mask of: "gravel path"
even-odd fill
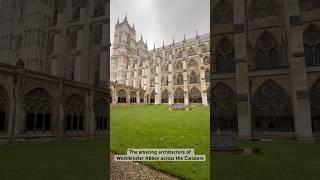
[[[114,157],[115,156],[111,155],[110,156],[112,162],[111,171],[111,180],[179,180],[176,178],[171,176],[155,170],[139,163],[135,162],[126,162],[114,161]]]

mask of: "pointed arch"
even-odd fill
[[[182,70],[183,69],[183,65],[181,61],[177,61],[175,66],[176,70]]]
[[[256,131],[268,131],[289,132],[293,132],[293,122],[292,105],[290,97],[287,93],[280,85],[273,81],[274,80],[269,79],[264,82],[257,90],[254,95],[253,100],[253,111],[254,127]]]
[[[66,99],[64,103],[64,115],[65,131],[81,131],[85,129],[85,103],[84,99],[80,96],[76,94],[74,94],[66,98]]]
[[[238,127],[237,116],[237,112],[236,97],[234,92],[230,87],[225,84],[221,82],[220,82],[215,85],[210,93],[211,107],[211,113],[213,113],[213,117],[211,117],[212,129],[215,131],[219,129],[219,130],[228,131],[237,131]]]
[[[162,91],[161,96],[161,103],[168,103],[169,97],[169,93],[167,89],[166,89]]]
[[[280,47],[277,41],[273,35],[269,32],[265,30],[260,34],[260,35],[256,42],[255,46],[256,56],[255,54],[256,69],[261,70],[278,68],[280,65]]]
[[[175,79],[177,79],[175,81],[176,85],[183,85],[184,81],[182,73],[178,73]]]
[[[318,79],[313,85],[310,90],[310,106],[311,110],[312,126],[313,132],[320,132],[320,79]]]
[[[144,103],[144,93],[141,92],[139,93],[140,103]]]
[[[192,70],[189,76],[189,83],[191,84],[195,84],[199,83],[199,76],[197,75],[198,74],[193,71]]]
[[[184,103],[184,93],[183,89],[179,88],[177,88],[174,93],[174,103]]]
[[[193,47],[190,47],[188,52],[188,56],[192,56],[196,54],[196,52]]]
[[[213,23],[217,25],[229,24],[233,23],[233,5],[227,1],[225,0],[220,0],[218,4],[214,7],[213,12]]]
[[[189,102],[192,103],[202,103],[202,96],[201,92],[198,88],[194,87],[192,87],[189,91]]]
[[[312,24],[304,31],[303,36],[304,44],[305,62],[305,63],[307,66],[318,65],[320,64],[320,30],[316,25]]]
[[[216,70],[215,72],[218,73],[231,73],[235,72],[235,60],[234,47],[233,43],[228,39],[229,38],[223,37],[219,42],[216,48],[216,62],[215,66]]]
[[[118,103],[127,103],[127,92],[124,90],[122,89],[118,91]]]
[[[134,91],[133,90],[130,94],[130,103],[137,103],[137,93]]]
[[[25,116],[25,131],[34,131],[32,132],[39,131],[48,131],[52,130],[53,124],[52,120],[53,112],[53,100],[49,93],[45,90],[41,88],[35,88],[25,95],[24,100],[25,106],[26,104],[25,111],[26,115]]]
[[[299,5],[300,11],[304,12],[318,10],[316,9],[320,9],[320,1],[318,0],[299,0]]]
[[[105,14],[105,3],[101,0],[99,1],[95,4],[93,15],[95,17],[104,16]]]

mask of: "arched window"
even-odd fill
[[[25,131],[30,132],[34,132],[36,131],[41,132],[50,131],[52,128],[52,101],[50,96],[48,92],[43,89],[39,88],[38,88],[31,91],[25,96],[24,101],[26,106],[25,111]]]
[[[182,58],[183,54],[182,50],[177,50],[176,53],[176,58]]]
[[[193,59],[191,59],[190,61],[189,59],[188,66],[189,68],[193,67],[197,67],[198,65],[197,61]]]
[[[178,61],[176,64],[176,70],[180,70],[183,69],[183,65],[181,61]]]
[[[162,91],[161,98],[161,103],[168,103],[169,95],[168,90],[166,89]]]
[[[300,11],[313,11],[320,8],[320,1],[318,0],[299,0],[299,5]]]
[[[191,56],[196,54],[195,49],[194,51],[193,47],[190,47],[188,52],[188,56]]]
[[[180,73],[178,73],[176,79],[176,85],[183,85],[184,81],[183,79],[183,75]]]
[[[137,93],[133,91],[130,93],[130,103],[137,103]]]
[[[316,26],[312,24],[305,30],[303,34],[304,42],[305,60],[306,65],[308,66],[315,65],[319,65],[320,63],[320,29]]]
[[[102,43],[102,25],[100,24],[98,25],[96,25],[93,29],[91,33],[91,40],[93,45],[101,45]]]
[[[205,72],[205,82],[208,83],[210,82],[210,72],[208,68]]]
[[[106,101],[102,98],[98,100],[97,100],[95,104],[95,109],[96,129],[98,131],[103,131],[108,130],[108,121],[109,123],[108,117],[108,113],[107,109],[108,105]]]
[[[100,2],[96,3],[94,10],[94,16],[93,14],[94,17],[103,16],[105,15],[105,6],[103,2],[102,1],[98,1]]]
[[[163,76],[161,80],[161,85],[164,86],[168,86],[168,77],[167,76]]]
[[[213,12],[213,23],[217,25],[226,24],[234,23],[233,22],[233,8],[232,4],[225,0],[220,0],[218,4],[214,7]]]
[[[312,122],[313,132],[320,132],[320,80],[317,80],[311,88],[310,91],[310,99],[311,103],[310,108],[311,106],[311,112]]]
[[[215,116],[211,116],[211,125],[212,123],[211,130],[213,131],[217,131],[218,129],[224,131],[237,131],[238,128],[237,115],[236,97],[233,91],[233,90],[223,83],[217,83],[214,87],[210,93],[211,107],[211,111],[214,115]]]
[[[267,80],[261,85],[254,95],[254,110],[253,114],[254,114],[253,118],[255,123],[254,127],[256,131],[268,131],[289,132],[293,132],[293,117],[290,98],[283,88],[278,85],[278,84],[271,80]]]
[[[193,71],[190,73],[189,83],[192,84],[200,83],[199,82],[199,78],[197,74]]]
[[[202,103],[202,96],[200,90],[195,87],[193,87],[193,89],[192,87],[190,91],[189,89],[189,102],[192,103]]]
[[[127,94],[125,90],[122,89],[118,91],[118,103],[127,103],[126,97],[127,99]]]
[[[155,91],[154,89],[151,93],[150,98],[150,102],[151,104],[155,103]]]
[[[207,56],[203,58],[203,64],[206,65],[210,65],[210,58]]]
[[[279,5],[277,4],[277,0],[253,0],[249,8],[249,15],[250,19],[254,19],[265,18],[271,16],[278,16],[279,12]]]
[[[255,56],[256,62],[256,69],[261,70],[278,68],[280,65],[280,56],[279,51],[280,53],[280,47],[272,34],[267,31],[264,31],[259,37],[256,43],[256,58]]]
[[[85,108],[85,104],[83,99],[78,95],[72,95],[65,100],[65,114],[64,112],[65,118],[65,131],[79,131],[84,130],[85,123],[84,120],[85,114],[84,116]]]
[[[150,81],[150,87],[155,87],[155,78],[153,76]]]
[[[184,103],[184,92],[181,88],[177,88],[174,93],[174,103]]]
[[[218,44],[218,45],[216,48],[216,63],[215,65],[216,69],[216,73],[231,73],[235,72],[235,62],[234,47],[232,43],[225,37],[223,37]]]
[[[0,87],[0,135],[3,132],[7,131],[7,126],[8,122],[7,124],[8,108],[8,98],[7,94],[1,86]]]

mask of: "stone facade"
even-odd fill
[[[108,110],[109,106],[108,90],[109,58],[109,1],[103,0],[74,0],[70,1],[50,0],[0,0],[0,7],[0,129],[0,143],[23,141],[61,139],[61,138],[80,137],[105,136],[109,128]]]
[[[250,139],[258,137],[289,137],[301,140],[312,140],[319,135],[320,113],[320,87],[320,4],[318,0],[213,0],[211,6],[211,53],[213,58],[211,75],[211,131],[215,131],[219,128],[225,131],[237,133],[240,139]]]
[[[136,39],[136,33],[134,25],[132,26],[129,24],[126,16],[122,22],[118,21],[115,27],[115,31],[113,49],[113,53],[110,65],[111,69],[110,78],[112,82],[137,89],[137,91],[130,92],[120,88],[113,92],[112,96],[117,98],[113,99],[113,104],[122,103],[140,103],[165,104],[184,103],[185,105],[196,104],[208,105],[207,97],[210,77],[210,51],[209,34],[199,36],[196,32],[196,37],[189,39],[184,38],[180,43],[173,40],[172,44],[158,48],[149,51],[147,42],[144,42],[142,35],[138,41]],[[137,97],[138,101],[131,98],[132,96]],[[118,97],[128,97],[126,99]]]

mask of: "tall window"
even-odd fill
[[[303,34],[304,40],[305,61],[305,64],[308,66],[315,65],[319,65],[320,63],[320,31],[318,27],[312,24],[305,30]]]
[[[25,103],[26,107],[25,112],[26,112],[25,117],[25,131],[30,132],[30,131],[37,132],[35,131],[41,132],[50,131],[52,127],[52,121],[51,123],[52,115],[52,107],[49,93],[41,88],[37,88],[28,93],[25,97]]]
[[[130,93],[130,103],[137,103],[137,93],[133,91]]]
[[[105,6],[103,2],[104,1],[98,1],[100,2],[96,3],[94,10],[94,17],[103,16],[105,15]]]
[[[184,103],[184,92],[181,88],[177,88],[174,93],[174,103]]]
[[[166,89],[162,91],[161,96],[161,103],[168,103],[169,95],[168,90]]]
[[[216,71],[214,72],[219,73],[230,73],[235,72],[235,61],[234,48],[233,43],[225,37],[223,37],[218,44],[218,45],[216,48],[216,65],[215,63]]]
[[[218,4],[214,7],[213,12],[213,23],[217,25],[233,23],[233,8],[232,4],[225,0],[220,0]]]
[[[189,81],[190,84],[194,84],[199,83],[199,78],[197,74],[193,71],[192,71],[189,76],[190,76]]]
[[[312,125],[314,133],[315,132],[320,132],[320,80],[317,80],[314,84],[310,90],[310,96],[311,106],[310,104],[311,109]]]
[[[155,91],[154,89],[151,93],[150,98],[150,102],[151,104],[155,103]]]
[[[85,123],[84,122],[84,118],[85,104],[83,99],[78,95],[73,95],[66,99],[65,104],[65,130],[68,131],[79,131],[84,130]]]
[[[183,75],[180,73],[178,73],[176,77],[176,85],[183,85],[184,80],[183,79]]]
[[[280,47],[277,42],[273,35],[268,32],[269,31],[264,31],[259,37],[256,44],[256,58],[255,56],[256,62],[256,68],[257,70],[262,69],[271,69],[278,68],[280,65]]]
[[[202,96],[200,90],[195,87],[194,87],[190,89],[189,94],[189,102],[192,103],[202,103]]]
[[[183,69],[183,65],[181,61],[179,61],[177,62],[175,68],[176,66],[176,70],[182,70]]]

